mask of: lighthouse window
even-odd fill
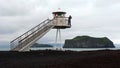
[[[62,14],[63,13],[58,13],[58,16],[61,16]]]

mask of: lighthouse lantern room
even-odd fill
[[[53,15],[53,21],[54,29],[61,29],[70,28],[72,26],[68,23],[72,23],[69,21],[69,17],[67,17],[65,16],[66,12],[64,12],[59,9],[58,11],[52,13]]]

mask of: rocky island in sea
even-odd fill
[[[78,36],[72,39],[69,39],[65,40],[65,44],[64,44],[63,48],[115,48],[115,47],[112,41],[106,37],[98,38],[87,36]]]
[[[52,45],[46,44],[42,44],[36,43],[31,46],[32,48],[37,47],[54,47]]]

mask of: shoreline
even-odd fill
[[[81,68],[79,67],[84,68],[120,68],[120,50],[105,50],[89,51],[72,51],[66,50],[68,51],[52,50],[40,50],[38,51],[23,52],[19,52],[15,51],[17,52],[7,51],[0,51],[0,68]]]

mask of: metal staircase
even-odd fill
[[[52,22],[53,21],[48,19],[44,21],[33,28],[22,35],[10,42],[11,50],[12,51],[28,51],[31,45],[35,43],[36,41],[42,37],[50,30],[54,27],[54,26]]]

